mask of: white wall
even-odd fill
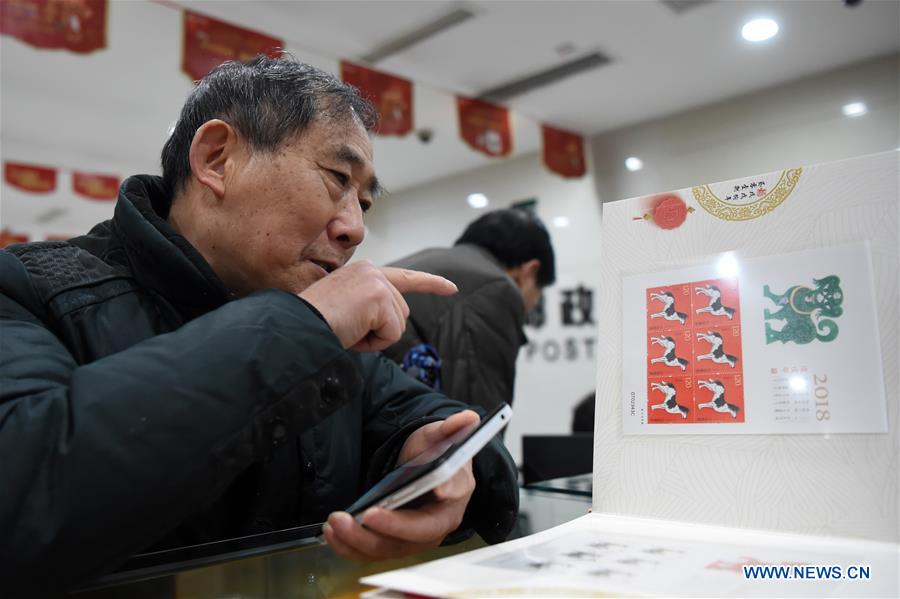
[[[0,160],[41,165],[58,169],[57,190],[41,195],[12,187],[0,176],[0,225],[39,241],[47,235],[78,235],[113,215],[114,202],[87,201],[71,190],[72,170],[123,177],[138,173],[159,174],[159,151],[193,86],[190,77],[181,71],[182,13],[177,4],[149,1],[121,1],[108,2],[106,48],[87,54],[35,48],[10,35],[0,35],[0,118],[2,125]],[[432,129],[431,143],[423,145],[414,134],[403,137],[374,137],[373,144],[380,178],[387,188],[402,189],[436,177],[489,164],[492,158],[471,150],[459,136],[454,96],[451,91],[413,82],[415,127]],[[535,151],[540,145],[540,127],[535,121],[513,111],[511,117],[514,129],[513,156]],[[285,46],[296,58],[333,73],[339,73],[339,58],[293,44],[289,37]]]
[[[505,440],[515,460],[520,461],[522,434],[564,434],[570,430],[571,411],[578,400],[594,388],[595,354],[589,346],[596,335],[595,326],[563,327],[560,318],[561,291],[581,285],[594,290],[593,320],[603,316],[598,313],[600,200],[610,201],[789,167],[822,162],[897,148],[900,143],[900,75],[896,54],[724,102],[596,136],[589,143],[594,172],[579,180],[564,180],[545,170],[537,153],[419,186],[383,199],[367,218],[369,235],[357,255],[381,264],[426,247],[449,245],[479,212],[467,207],[466,196],[474,191],[488,195],[493,209],[530,197],[538,198],[538,213],[548,224],[556,250],[558,281],[546,294],[548,323],[542,328],[526,330],[537,346],[523,348],[519,355],[513,419]],[[842,116],[841,105],[854,100],[866,101],[868,114],[852,119]],[[644,170],[632,174],[623,167],[625,157],[638,154],[645,162]],[[567,216],[572,224],[563,230],[550,224],[555,216]],[[561,353],[554,361],[556,347]]]
[[[537,345],[523,348],[518,358],[513,419],[506,434],[506,443],[515,459],[519,461],[522,433],[567,433],[570,428],[572,408],[584,395],[593,390],[596,369],[593,349],[596,327],[589,325],[563,327],[560,315],[561,290],[579,286],[596,290],[599,268],[599,207],[591,174],[579,179],[564,179],[548,171],[535,153],[416,187],[380,200],[367,217],[368,236],[356,256],[378,263],[390,262],[424,247],[450,246],[468,224],[486,210],[501,208],[521,200],[536,198],[538,215],[547,223],[556,253],[557,283],[545,291],[546,323],[538,329],[529,326],[526,333]],[[485,193],[491,203],[483,210],[473,210],[465,200],[473,192]],[[567,216],[571,222],[565,229],[552,225],[553,218]]]
[[[589,141],[595,173],[578,180],[564,180],[546,170],[535,152],[409,189],[381,201],[368,218],[369,236],[358,254],[381,264],[427,246],[448,245],[477,214],[464,203],[469,192],[484,192],[496,208],[531,197],[539,200],[538,212],[549,224],[555,216],[567,216],[572,223],[565,230],[550,226],[557,252],[558,283],[547,292],[548,324],[529,333],[536,343],[520,355],[514,419],[507,437],[513,455],[519,458],[521,433],[563,433],[569,431],[571,407],[594,386],[594,355],[590,350],[594,326],[562,327],[560,317],[561,290],[583,285],[596,290],[599,240],[599,198],[608,201],[707,182],[896,148],[900,143],[898,127],[900,75],[897,54],[692,111],[600,135]],[[79,233],[112,214],[112,204],[81,199],[70,191],[69,170],[74,169],[121,175],[157,171],[160,146],[192,84],[179,69],[181,13],[164,5],[150,2],[113,2],[109,6],[108,48],[88,56],[34,49],[9,36],[0,36],[2,55],[2,159],[60,167],[58,191],[45,195],[24,193],[1,182],[0,226],[25,227],[35,240],[49,234]],[[396,173],[449,164],[453,153],[463,151],[474,166],[491,160],[463,147],[452,118],[437,127],[434,141],[426,147],[414,139],[376,138],[375,162],[389,189]],[[452,108],[452,95],[417,84],[417,121],[431,126]],[[539,128],[535,122],[513,112],[515,151],[538,147]],[[841,116],[840,106],[858,98],[868,103],[869,114],[854,120]],[[294,48],[297,57],[334,71],[337,60]],[[646,164],[643,171],[629,174],[622,165],[628,155],[640,155]],[[56,205],[67,209],[66,215],[42,224],[37,218]],[[593,319],[599,317],[595,293]]]
[[[894,149],[900,145],[900,56],[894,54],[716,104],[595,136],[591,140],[598,194],[603,202],[612,201],[796,166],[830,161]],[[845,103],[860,100],[867,104],[869,113],[855,118],[845,117],[840,110]],[[638,155],[644,162],[643,170],[631,173],[624,168],[624,159]]]

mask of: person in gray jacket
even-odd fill
[[[113,218],[72,240],[13,245],[0,255],[0,597],[36,596],[67,588],[105,572],[135,553],[325,521],[324,538],[340,556],[367,561],[408,555],[474,529],[489,543],[503,540],[514,524],[518,505],[515,467],[505,449],[495,441],[422,504],[393,511],[372,508],[363,515],[364,527],[343,510],[390,469],[479,417],[464,406],[413,380],[377,352],[401,337],[408,310],[400,292],[454,293],[453,283],[426,273],[348,262],[364,235],[363,214],[378,196],[369,135],[377,117],[372,106],[334,76],[287,58],[260,57],[247,64],[227,63],[212,71],[192,92],[162,153],[163,177],[139,175],[123,181]]]
[[[547,230],[538,217],[523,209],[505,209],[488,212],[469,224],[452,248],[429,248],[395,262],[393,266],[436,274],[454,281],[459,289],[458,293],[443,297],[413,292],[403,293],[411,310],[406,329],[398,342],[383,352],[421,380],[451,397],[490,410],[501,402],[512,404],[516,357],[520,347],[527,341],[523,330],[526,314],[535,308],[544,288],[555,281],[555,263],[553,247]]]

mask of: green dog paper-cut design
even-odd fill
[[[765,323],[766,343],[770,344],[779,341],[785,343],[792,341],[797,344],[807,344],[816,339],[822,342],[830,342],[838,336],[838,324],[832,319],[841,316],[843,312],[841,305],[844,297],[840,285],[839,277],[831,275],[820,279],[813,279],[814,288],[799,285],[790,287],[783,295],[774,295],[766,284],[762,293],[779,307],[777,311],[764,310],[764,320],[782,320],[786,322],[780,331],[773,329],[769,323]]]

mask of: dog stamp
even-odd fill
[[[692,320],[690,289],[689,285],[678,285],[648,289],[646,302],[647,308],[647,330],[655,332],[660,331],[674,331],[683,330],[692,326]]]
[[[743,379],[742,374],[724,375],[716,375],[696,379],[695,393],[697,413],[696,418],[697,422],[724,423],[732,422],[737,423],[744,422],[745,411],[744,406]]]
[[[693,311],[694,316],[693,327],[700,328],[714,326],[724,326],[730,324],[739,324],[741,319],[738,283],[737,278],[721,278],[691,283]]]
[[[738,373],[742,371],[741,327],[736,325],[734,326],[702,329],[694,330],[693,360],[695,373],[699,375],[717,373]]]
[[[857,242],[765,256],[713,255],[678,269],[653,271],[623,277],[623,421],[625,434],[675,435],[684,434],[823,434],[888,431],[888,416],[881,350],[886,328],[879,320],[887,312],[889,324],[896,310],[885,312],[883,294],[876,293],[875,276],[884,265],[874,261],[869,242]]]
[[[646,289],[647,317],[646,367],[649,392],[647,406],[648,424],[744,422],[743,372],[740,298],[737,278],[715,278]]]
[[[649,377],[660,376],[691,376],[693,372],[692,358],[693,346],[693,341],[690,330],[682,331],[668,331],[654,335],[650,335],[648,339],[647,356],[647,371]]]
[[[694,389],[693,380],[689,377],[664,377],[648,379],[648,422],[652,424],[674,424],[694,422],[696,418],[693,395]]]

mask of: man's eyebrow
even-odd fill
[[[342,146],[337,150],[336,158],[341,161],[346,162],[354,166],[361,167],[365,166],[365,161],[354,150],[347,146]],[[376,199],[384,193],[384,189],[377,177],[373,174],[368,184],[368,192]]]

